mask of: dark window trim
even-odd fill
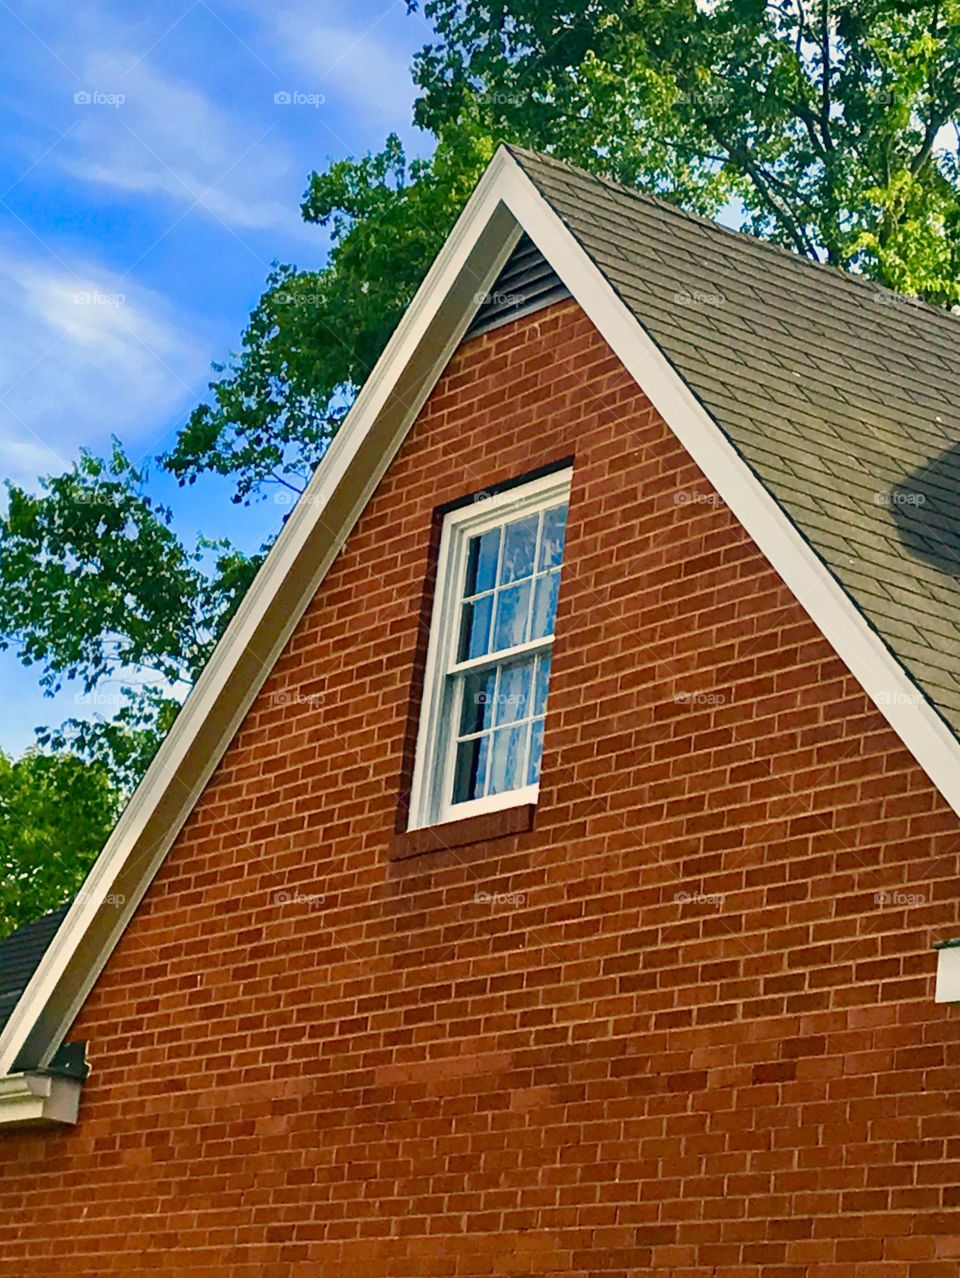
[[[391,860],[403,860],[433,852],[444,851],[526,833],[534,829],[537,804],[523,804],[467,818],[410,831],[396,832],[391,839],[389,854]]]
[[[503,480],[437,506],[433,512],[433,520],[439,531],[446,515],[464,507],[525,485],[543,477],[572,467],[574,463],[574,456],[567,456],[547,463],[516,476]],[[439,543],[439,535],[433,565],[436,572]]]

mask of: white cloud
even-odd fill
[[[78,121],[54,154],[64,169],[77,178],[128,192],[161,195],[187,207],[195,206],[229,225],[244,229],[278,229],[297,234],[301,223],[296,205],[290,200],[287,188],[302,175],[281,143],[271,120],[242,121],[236,101],[218,102],[204,92],[155,69],[145,57],[136,62],[131,54],[101,51],[88,53],[82,63],[82,87],[74,92],[91,99],[73,103]]]
[[[195,401],[208,367],[207,345],[162,296],[95,263],[65,263],[24,253],[9,244],[0,247],[0,468],[5,476],[29,484],[41,473],[61,469],[74,457],[80,444],[106,445],[111,432],[119,433],[133,448],[151,448],[155,432],[177,419]]]
[[[66,459],[38,437],[22,434],[30,428],[15,419],[7,423],[3,419],[11,413],[0,405],[0,455],[3,465],[3,477],[18,482],[30,483],[37,475],[56,472],[64,469]],[[18,429],[22,432],[19,437],[16,433]]]
[[[305,93],[321,92],[327,97],[327,109],[320,121],[326,123],[338,108],[347,108],[365,121],[400,130],[409,122],[415,90],[410,77],[411,50],[429,34],[426,27],[419,28],[414,17],[402,19],[409,24],[410,45],[396,38],[396,20],[404,11],[403,0],[379,0],[374,4],[352,5],[348,8],[292,0],[275,0],[266,6],[255,3],[250,6],[263,20],[266,37],[279,60],[278,70],[292,73],[292,82],[280,87]],[[355,149],[355,142],[348,136],[344,140],[348,149]],[[338,18],[330,20],[331,8]]]

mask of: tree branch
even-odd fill
[[[802,227],[786,205],[776,196],[770,187],[779,181],[774,175],[764,174],[760,168],[753,163],[745,146],[734,146],[724,142],[712,128],[710,133],[719,146],[726,150],[732,162],[740,167],[751,180],[774,214],[781,222],[798,252],[814,261],[821,261],[818,252]]]
[[[298,487],[291,483],[275,470],[270,470],[269,476],[273,481],[289,489],[293,492],[299,495],[305,490],[306,484],[302,487]]]
[[[821,48],[822,70],[821,107],[821,130],[824,146],[831,152],[834,148],[831,132],[830,114],[832,104],[831,95],[832,52],[831,48],[829,18],[829,0],[821,0]]]

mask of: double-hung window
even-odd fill
[[[537,800],[555,620],[565,537],[570,471],[563,471],[476,501],[447,514],[443,523],[411,803],[412,829]]]

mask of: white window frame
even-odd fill
[[[450,801],[454,772],[460,691],[449,705],[448,676],[455,666],[460,673],[470,666],[455,659],[460,627],[460,609],[467,567],[467,549],[470,538],[513,520],[569,500],[572,472],[569,467],[493,495],[480,494],[473,502],[446,514],[442,527],[420,715],[408,828],[417,829],[537,802],[539,783],[455,804]],[[551,635],[496,653],[497,662],[552,649],[555,636]],[[477,666],[489,664],[491,653],[474,661]],[[463,680],[457,680],[457,690],[462,690]]]

